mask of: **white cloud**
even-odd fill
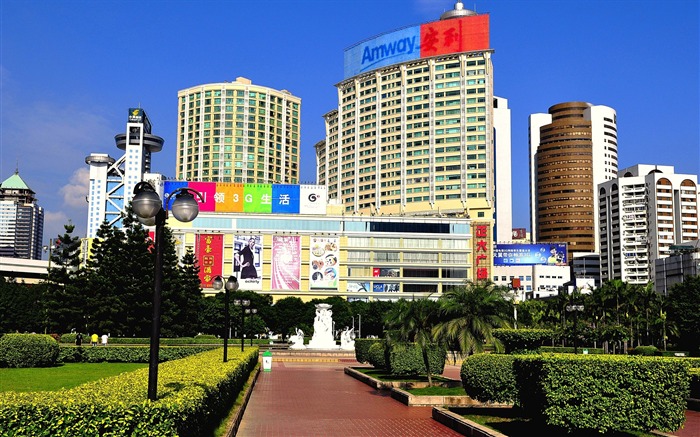
[[[58,192],[63,195],[64,204],[70,207],[85,209],[86,205],[86,199],[89,189],[89,170],[86,168],[80,168],[74,171],[70,179],[70,183],[63,186]]]

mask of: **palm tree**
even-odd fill
[[[455,344],[459,347],[462,354],[468,354],[476,352],[483,352],[485,343],[497,343],[493,333],[494,328],[508,327],[512,309],[510,301],[506,298],[507,288],[494,286],[491,282],[479,283],[468,282],[463,285],[446,291],[440,298],[441,310],[440,322],[433,331],[434,338],[442,339],[447,344]]]
[[[427,299],[423,299],[412,301],[400,299],[392,308],[386,316],[384,321],[387,329],[386,333],[388,340],[403,343],[413,342],[420,348],[427,375],[429,386],[432,386],[432,379],[429,359],[428,354],[428,349],[433,342],[432,332],[438,320],[439,312],[439,305],[434,301]]]

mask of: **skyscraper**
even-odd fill
[[[0,257],[7,257],[40,260],[42,256],[42,246],[44,215],[44,210],[37,203],[34,192],[27,185],[16,170],[14,174],[0,184]]]
[[[345,213],[384,215],[433,215],[464,216],[493,222],[495,210],[507,214],[507,235],[496,238],[508,239],[510,235],[510,118],[506,99],[500,99],[500,105],[495,105],[491,56],[493,51],[489,47],[489,16],[464,9],[462,2],[457,2],[454,9],[443,14],[439,20],[382,34],[348,48],[344,55],[344,79],[337,85],[338,107],[325,114],[326,138],[316,144],[317,183],[327,185],[329,198],[341,204]],[[498,201],[503,203],[503,208],[495,207],[497,175],[508,176],[499,191]]]
[[[176,174],[179,180],[251,183],[282,183],[295,184],[299,182],[300,116],[301,99],[284,90],[279,91],[271,88],[252,84],[250,80],[240,77],[233,82],[204,84],[178,91],[178,136]]]
[[[143,180],[145,173],[151,172],[151,154],[162,150],[164,139],[151,133],[152,127],[149,119],[144,110],[140,108],[130,108],[127,121],[126,132],[115,136],[116,146],[125,153],[118,160],[106,154],[94,153],[85,158],[85,162],[90,165],[90,180],[88,200],[87,238],[93,238],[103,221],[107,220],[110,225],[120,226],[122,215],[132,198],[134,187]]]
[[[551,106],[547,114],[532,114],[529,119],[530,161],[530,185],[531,233],[534,242],[567,242],[569,252],[573,255],[577,253],[599,253],[598,208],[596,192],[598,184],[616,177],[618,164],[617,155],[617,136],[616,113],[613,109],[605,106],[596,106],[583,102],[568,102]]]

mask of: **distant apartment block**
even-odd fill
[[[19,258],[31,260],[41,260],[44,218],[44,209],[38,205],[35,196],[35,192],[31,190],[20,176],[18,170],[0,184],[0,257]]]
[[[601,274],[603,280],[618,279],[631,283],[644,284],[655,279],[654,266],[656,260],[668,257],[674,252],[674,246],[697,239],[700,231],[698,219],[698,175],[674,174],[674,166],[648,165],[636,165],[620,171],[618,178],[600,184],[598,188],[598,199],[600,218]]]

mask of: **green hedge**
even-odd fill
[[[369,349],[373,344],[382,342],[384,340],[378,339],[366,339],[356,338],[355,341],[355,356],[357,361],[361,363],[369,363]]]
[[[56,340],[49,335],[41,334],[5,334],[0,339],[0,367],[15,367],[19,368],[40,367],[50,367],[56,365],[59,354],[59,345]]]
[[[690,385],[690,393],[689,398],[700,399],[700,368],[694,368],[690,370],[690,374],[691,378]]]
[[[654,346],[638,346],[629,350],[628,354],[632,355],[653,356],[661,355],[658,348]]]
[[[573,347],[561,347],[543,346],[538,349],[540,353],[550,353],[573,354],[576,348]],[[582,354],[585,349],[589,355],[600,355],[605,354],[604,348],[598,348],[584,347],[578,346],[578,354]]]
[[[43,437],[104,436],[123,436],[184,437],[209,435],[227,413],[258,360],[258,348],[250,348],[243,353],[237,352],[230,354],[228,363],[222,363],[220,351],[214,350],[159,365],[158,398],[155,402],[147,400],[148,368],[141,369],[98,381],[87,383],[72,389],[52,392],[0,392],[0,435]]]
[[[146,363],[150,361],[150,347],[146,346],[124,346],[92,347],[62,346],[60,348],[59,361],[67,363],[72,362],[116,362],[139,363]],[[161,346],[159,349],[159,361],[162,362],[175,360],[216,348],[220,350],[220,346]]]
[[[389,369],[391,374],[396,375],[423,375],[427,374],[421,348],[414,344],[394,344],[389,351]],[[443,373],[446,359],[446,349],[440,345],[430,345],[427,350],[428,358],[430,369],[432,375],[440,375]]]
[[[674,432],[685,422],[686,399],[689,393],[689,363],[676,359],[659,357],[574,355],[526,355],[517,357],[513,364],[519,391],[518,396],[520,405],[529,416],[566,431],[581,430],[603,433],[610,430],[647,432],[654,429],[666,432]]]
[[[381,369],[386,369],[387,367],[386,354],[384,341],[380,341],[374,343],[369,347],[367,355],[367,360],[374,368]]]
[[[460,375],[464,389],[470,397],[481,402],[494,403],[517,403],[518,391],[515,376],[513,372],[513,364],[517,355],[507,354],[476,354],[468,357],[463,361],[460,371]]]
[[[554,335],[554,331],[550,329],[506,329],[500,328],[493,331],[494,336],[503,344],[506,354],[521,354],[537,352],[542,345],[546,342],[551,341]]]

